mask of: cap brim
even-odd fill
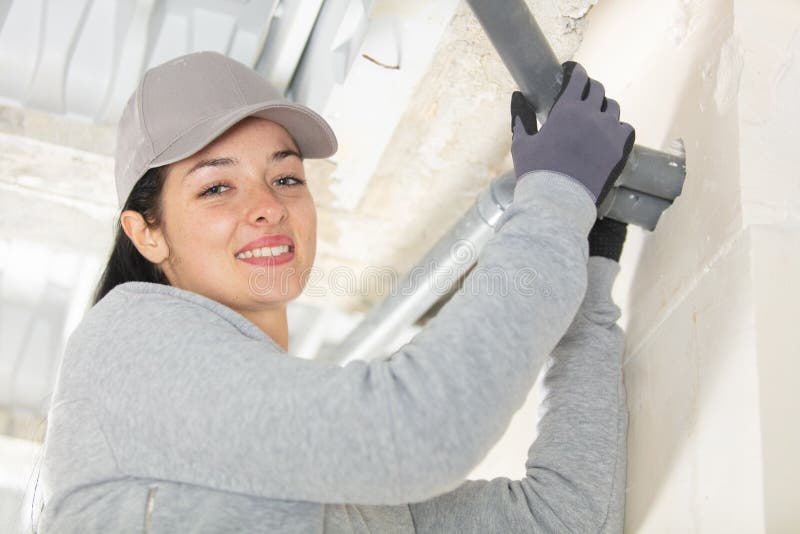
[[[338,143],[332,128],[321,116],[306,106],[284,101],[270,101],[243,107],[195,125],[169,145],[166,149],[156,156],[149,166],[151,168],[175,162],[191,156],[206,146],[239,121],[251,115],[274,121],[286,129],[298,146],[303,158],[324,158],[332,156],[337,151]]]

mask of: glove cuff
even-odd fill
[[[608,258],[618,262],[621,255],[621,253],[627,233],[627,223],[623,223],[606,217],[602,219],[597,219],[588,236],[589,246],[589,256],[600,256]]]

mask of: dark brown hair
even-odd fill
[[[92,306],[99,301],[117,285],[131,281],[141,281],[169,285],[168,280],[159,267],[143,257],[122,228],[120,217],[116,217],[115,226],[115,236],[113,246],[104,271],[95,290]],[[132,210],[139,212],[151,228],[160,225],[162,216],[162,206],[161,199],[167,166],[150,168],[137,182],[130,193],[121,211]]]

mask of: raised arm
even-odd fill
[[[537,438],[529,450],[525,479],[513,480],[503,477],[490,480],[467,480],[455,490],[425,501],[409,505],[417,532],[503,532],[507,533],[596,532],[622,532],[626,478],[626,439],[628,416],[621,366],[624,349],[624,333],[616,323],[621,313],[611,297],[611,289],[620,264],[604,257],[590,256],[588,264],[588,289],[578,314],[552,353],[544,378],[545,397],[543,402],[544,414],[539,422]]]

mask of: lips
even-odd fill
[[[284,245],[288,245],[290,248],[290,252],[294,252],[294,242],[289,236],[282,234],[277,234],[273,235],[263,236],[255,240],[250,242],[234,253],[234,257],[241,253],[250,250],[265,247],[271,247]]]
[[[278,256],[266,256],[247,258],[238,258],[236,260],[262,267],[272,267],[290,262],[294,259],[294,253],[290,251],[290,252],[282,254]]]
[[[289,236],[282,234],[277,234],[260,237],[248,243],[234,254],[237,260],[262,267],[272,267],[290,262],[294,259],[294,242]],[[290,250],[276,256],[266,255],[262,252],[258,252],[266,247],[280,247],[285,245]],[[245,256],[251,256],[251,252],[253,257],[239,257],[240,255]]]

